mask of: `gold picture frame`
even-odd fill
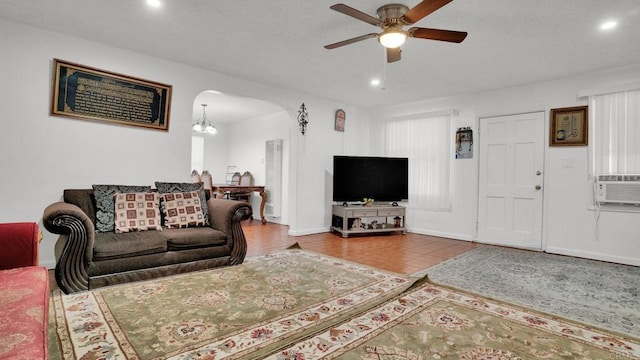
[[[588,145],[588,106],[578,106],[563,108],[551,109],[550,114],[550,146],[584,146]]]
[[[53,58],[53,81],[51,115],[70,117],[81,119],[149,128],[159,130],[168,131],[172,86],[73,63]]]

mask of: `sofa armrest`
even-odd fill
[[[230,265],[236,265],[243,262],[247,251],[247,244],[245,236],[241,226],[241,221],[245,220],[250,218],[252,213],[249,205],[244,202],[213,198],[208,200],[209,215],[211,227],[227,234],[227,242],[231,249],[231,254]]]
[[[78,206],[62,202],[58,202],[48,206],[45,210],[43,216],[43,224],[48,231],[61,235],[56,245],[56,265],[55,274],[58,286],[66,293],[88,290],[88,278],[87,268],[92,259],[95,236],[95,228],[93,222]]]
[[[0,269],[8,269],[29,266],[38,266],[38,260],[39,232],[37,223],[22,222],[20,223],[6,223],[0,224],[0,260]]]

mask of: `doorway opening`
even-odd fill
[[[266,221],[287,225],[289,220],[288,209],[289,198],[286,191],[274,192],[274,187],[265,185],[270,169],[266,168],[269,158],[267,142],[275,140],[282,140],[280,177],[279,189],[287,189],[289,179],[289,138],[291,122],[291,116],[283,106],[264,100],[222,93],[213,89],[201,93],[193,100],[192,124],[202,117],[202,105],[206,103],[206,116],[208,121],[212,122],[218,131],[215,135],[192,132],[192,169],[201,173],[205,170],[211,173],[213,184],[227,184],[230,172],[243,174],[248,171],[253,177],[255,185],[264,186],[268,204],[280,209],[278,216],[265,216]],[[250,199],[255,219],[259,218],[262,199],[258,193],[252,193]]]

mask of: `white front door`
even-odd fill
[[[478,242],[538,250],[542,249],[542,221],[544,146],[544,112],[531,113],[485,118],[480,118],[480,148],[478,229],[476,238]]]

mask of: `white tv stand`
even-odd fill
[[[339,233],[345,238],[352,234],[369,234],[395,232],[400,232],[406,235],[406,226],[405,222],[406,208],[402,206],[382,205],[373,204],[373,206],[351,205],[333,205],[332,210],[332,223],[331,230]]]

